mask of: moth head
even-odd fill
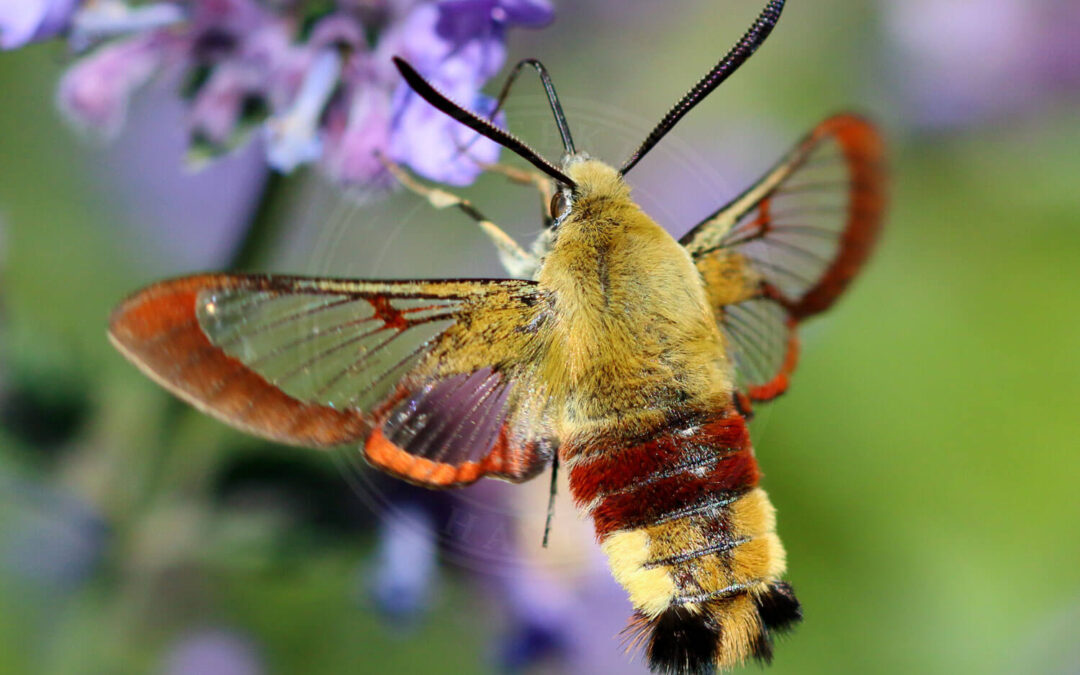
[[[553,224],[560,223],[566,216],[569,212],[572,204],[572,191],[568,189],[564,189],[560,188],[555,191],[550,200],[549,211]]]
[[[566,185],[558,184],[554,186],[554,191],[550,200],[549,211],[552,220],[551,227],[557,227],[570,214],[579,196],[584,192],[591,191],[589,186],[583,183],[580,176],[581,168],[588,163],[594,163],[586,152],[579,151],[564,154],[561,164],[562,171],[573,181],[573,185]]]
[[[630,200],[630,189],[619,170],[604,162],[597,160],[588,159],[567,166],[567,172],[577,187],[567,191],[572,208],[584,209],[603,204],[607,205]]]

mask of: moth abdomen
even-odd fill
[[[632,643],[642,645],[655,672],[685,674],[711,672],[753,658],[769,660],[772,635],[799,620],[799,606],[789,586],[778,579],[784,570],[784,551],[775,531],[774,511],[764,491],[757,486],[759,475],[743,417],[733,409],[691,423],[658,429],[651,437],[565,445],[564,458],[570,469],[570,488],[577,503],[592,515],[596,531],[616,579],[628,592],[637,612],[630,626]]]

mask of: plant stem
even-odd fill
[[[284,176],[272,170],[267,173],[258,201],[254,203],[245,233],[230,258],[228,265],[229,270],[243,270],[259,262],[271,249],[281,228],[281,219],[275,216],[275,210],[279,207],[286,180]]]
[[[279,206],[286,187],[285,177],[275,171],[268,171],[261,191],[249,211],[250,215],[244,232],[231,255],[227,264],[230,271],[248,268],[258,264],[272,249],[281,228],[282,219],[275,217],[275,212]],[[169,395],[160,419],[160,449],[146,477],[142,499],[144,505],[150,503],[161,490],[166,471],[176,450],[175,443],[176,430],[190,414],[196,413],[193,408],[174,396]],[[169,471],[170,481],[178,478]],[[196,470],[201,474],[206,467],[200,467]]]

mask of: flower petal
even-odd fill
[[[122,126],[131,94],[155,74],[163,61],[167,44],[160,33],[149,33],[105,45],[78,61],[62,77],[58,93],[58,104],[69,120],[79,126],[109,137],[115,135]]]
[[[326,48],[316,55],[290,108],[283,114],[275,115],[266,122],[264,127],[267,146],[267,157],[271,167],[288,174],[300,165],[318,159],[322,152],[322,142],[319,131],[319,122],[326,105],[337,86],[342,69],[342,58],[335,48]]]
[[[390,156],[397,161],[407,165],[421,175],[431,180],[452,185],[468,185],[483,171],[479,163],[494,163],[498,158],[501,149],[499,145],[477,134],[434,108],[417,96],[403,82],[395,96],[397,112],[390,140]],[[479,115],[494,108],[494,100],[475,93],[471,100]]]
[[[501,0],[493,11],[493,18],[505,24],[530,28],[540,28],[549,24],[554,18],[554,10],[550,2],[546,0]]]
[[[369,184],[386,175],[385,169],[375,153],[388,151],[390,132],[390,96],[382,89],[370,86],[361,86],[352,96],[347,109],[329,114],[326,126],[326,145],[322,165],[328,175],[339,182],[351,184]]]
[[[0,49],[14,49],[32,42],[53,37],[66,27],[76,6],[77,0],[7,0],[0,3]]]
[[[75,51],[83,51],[108,38],[147,32],[179,23],[185,20],[185,12],[177,5],[170,3],[160,3],[132,8],[125,3],[118,0],[104,0],[86,5],[74,14],[69,42]]]
[[[261,675],[267,672],[262,652],[257,644],[244,634],[221,628],[204,627],[185,636],[169,647],[160,671],[166,675],[200,675],[228,673],[232,675]]]
[[[260,82],[260,72],[234,60],[226,62],[215,68],[208,81],[198,90],[191,107],[189,117],[189,124],[192,134],[216,145],[224,145],[228,143],[236,130],[244,104],[248,98],[258,93]]]
[[[407,622],[426,609],[431,593],[431,588],[437,569],[438,543],[436,537],[436,526],[433,514],[418,505],[405,504],[397,512],[383,519],[380,526],[376,565],[371,590],[377,609],[386,617],[398,622]]]

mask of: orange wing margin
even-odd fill
[[[884,143],[874,126],[859,117],[846,115],[831,118],[820,125],[803,144],[812,145],[827,137],[835,138],[841,147],[850,173],[850,191],[846,225],[841,236],[839,253],[814,286],[804,292],[801,297],[787,305],[789,311],[797,321],[828,309],[849,285],[872,253],[883,225],[886,200],[886,173],[884,169],[885,155]]]
[[[478,461],[464,461],[457,464],[433,460],[410,453],[388,440],[380,428],[375,429],[364,445],[364,458],[374,466],[401,479],[430,488],[452,488],[468,485],[486,476],[495,477],[517,483],[531,479],[544,470],[552,458],[553,448],[543,452],[538,444],[525,447],[515,447],[511,445],[506,427],[502,428],[495,446]]]
[[[367,435],[370,429],[359,410],[338,410],[328,406],[299,400],[287,394],[212,343],[200,327],[196,311],[200,293],[211,288],[219,288],[230,283],[230,278],[223,275],[202,275],[156,284],[126,300],[111,314],[109,339],[123,355],[157,383],[203,412],[239,429],[274,441],[317,448],[325,448],[353,442]]]

